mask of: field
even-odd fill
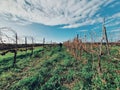
[[[120,0],[0,0],[0,90],[120,90]]]
[[[30,56],[31,51],[29,49],[27,52],[25,51],[22,52],[18,51],[16,64],[14,68],[12,67],[13,57],[13,53],[8,53],[4,56],[0,56],[0,90],[120,90],[120,54],[119,49],[120,51],[120,46],[113,46],[110,50],[111,55],[105,55],[101,56],[101,67],[102,71],[100,75],[97,70],[98,60],[94,54],[94,60],[92,59],[92,55],[83,51],[82,56],[80,60],[78,60],[69,52],[65,46],[62,47],[62,48],[58,45],[54,46],[50,47],[51,46],[42,47],[42,46],[34,48],[34,52],[32,56]]]

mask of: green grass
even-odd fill
[[[52,48],[48,47],[44,49],[40,47],[37,47],[34,51],[34,53],[32,57],[30,57],[30,51],[28,51],[28,55],[27,56],[25,52],[18,52],[16,67],[12,68],[10,67],[13,60],[13,57],[11,53],[1,58],[0,59],[0,86],[0,90],[6,90],[4,89],[11,90],[119,90],[120,88],[120,72],[118,72],[120,69],[120,59],[116,54],[116,49],[119,50],[119,47],[112,47],[111,49],[111,53],[115,53],[110,56],[106,55],[105,55],[101,57],[102,73],[100,77],[98,73],[97,72],[97,58],[94,58],[94,64],[91,55],[84,52],[81,60],[77,60],[70,55],[69,52],[67,52],[65,47],[64,46],[60,52],[59,47],[55,46]]]

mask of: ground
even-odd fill
[[[10,53],[4,56],[0,56],[0,90],[119,90],[120,88],[120,61],[119,52],[120,48],[118,47],[113,47],[111,50],[111,54],[110,56],[106,55],[101,57],[101,63],[102,71],[101,75],[98,74],[97,69],[97,58],[94,58],[94,60],[91,59],[91,55],[86,53],[83,53],[82,58],[81,60],[77,60],[67,51],[65,47],[64,46],[61,50],[58,46],[55,46],[51,47],[42,48],[44,47],[38,47],[34,49],[34,53],[32,57],[30,57],[30,51],[26,52],[19,52],[17,56],[17,62],[15,67],[14,68],[10,67],[12,66],[13,59],[13,55]]]

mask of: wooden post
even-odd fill
[[[43,38],[43,47],[44,49],[45,39],[45,38]]]
[[[2,38],[2,33],[0,29],[0,43],[3,43]]]
[[[15,67],[17,55],[17,50],[14,50],[14,56],[13,67]]]
[[[110,56],[109,45],[107,34],[105,24],[105,17],[104,19],[102,29],[103,36],[102,37],[100,48],[100,53],[101,55],[102,48],[103,40],[105,40],[106,45],[105,45],[108,56],[109,54]]]
[[[100,76],[102,72],[101,63],[101,58],[99,54],[98,57],[98,73]]]
[[[87,42],[86,41],[86,36],[87,38],[86,33],[84,37],[85,39],[84,45],[85,43],[85,49],[87,49],[86,46]]]
[[[79,43],[79,34],[77,34],[77,45],[76,50],[76,54],[77,58],[76,56],[77,60],[79,56],[79,49],[78,51]]]
[[[27,56],[27,37],[25,37],[25,46],[26,50],[25,48],[26,54]]]
[[[109,51],[109,46],[107,34],[106,29],[106,27],[103,27],[103,30],[105,31],[103,31],[105,35],[104,36],[106,43],[106,48],[108,55],[110,54]]]
[[[93,33],[92,32],[90,33],[91,39],[91,44],[90,45],[91,51],[92,63],[92,71],[94,67],[94,56],[92,50],[93,52],[93,44],[95,44],[93,40]]]
[[[79,46],[80,44],[79,48],[80,52],[80,56],[79,56],[81,60],[82,54],[82,39],[79,39]]]
[[[18,41],[18,37],[16,32],[15,34],[16,42],[16,49],[17,47]]]
[[[105,17],[103,23],[102,28],[102,32],[103,34],[100,45],[100,50],[98,56],[98,70],[99,76],[102,72],[101,64],[101,60],[102,50],[103,40],[105,40],[106,45],[105,45],[108,56],[110,54],[109,51],[108,39],[105,25],[104,26],[105,22]]]
[[[32,46],[31,57],[33,55],[34,49],[34,40],[32,36],[31,38],[32,42]]]
[[[17,33],[15,33],[15,40],[16,38],[15,43],[14,56],[13,67],[15,67],[17,55],[17,50],[18,38]]]

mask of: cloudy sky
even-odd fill
[[[107,29],[108,37],[112,40],[118,40],[120,35],[120,0],[0,0],[0,27],[10,27],[17,32],[19,36],[32,36],[37,40],[35,41],[39,42],[45,37],[47,42],[51,41],[60,42],[70,39],[71,39],[77,34],[78,34],[82,37],[84,37],[84,34],[88,34],[92,32],[92,33],[97,40],[101,40],[102,26],[104,16],[106,20],[105,24]],[[90,35],[87,35],[87,38],[90,39]]]

